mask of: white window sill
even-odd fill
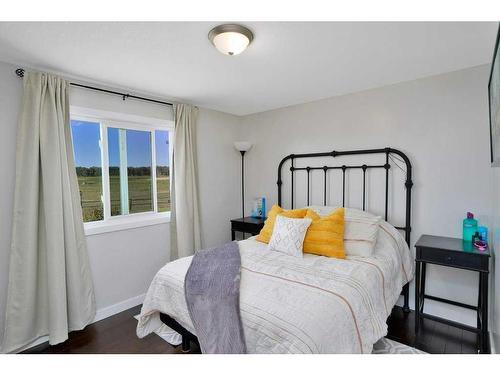
[[[84,223],[84,227],[85,235],[88,236],[111,232],[126,230],[155,225],[170,223],[170,212],[166,212],[164,213],[147,213],[133,214],[121,217],[113,217],[105,221],[99,221]]]

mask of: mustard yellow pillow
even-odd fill
[[[266,243],[269,243],[273,230],[277,214],[290,218],[304,218],[308,210],[307,208],[287,210],[283,209],[277,205],[273,205],[271,209],[268,213],[267,218],[262,229],[256,239],[258,241]]]
[[[307,231],[303,245],[303,252],[330,257],[345,259],[345,253],[343,236],[344,234],[344,208],[338,208],[326,217],[320,217],[317,213],[310,209],[306,213],[305,218],[311,218],[312,222]]]

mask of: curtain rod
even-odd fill
[[[164,105],[173,106],[173,103],[152,99],[120,92],[109,90],[91,86],[70,82],[70,85],[91,90],[117,95],[121,96],[123,100],[130,98]],[[24,77],[25,70],[21,68],[15,69],[15,74],[20,78]]]

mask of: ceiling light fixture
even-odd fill
[[[212,43],[221,53],[232,56],[237,55],[244,51],[253,40],[253,33],[245,27],[237,24],[223,24],[214,28],[209,32],[208,37]]]

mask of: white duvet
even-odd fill
[[[349,257],[345,260],[305,254],[303,259],[267,250],[267,245],[259,242],[252,238],[239,242],[241,257],[240,309],[247,350],[250,353],[371,353],[373,344],[387,334],[386,320],[397,301],[402,288],[413,276],[413,260],[407,245],[399,232],[387,222],[381,222],[378,239],[373,257]],[[195,335],[184,297],[184,278],[192,258],[187,257],[166,264],[156,275],[146,295],[137,327],[137,335],[141,338],[162,327],[158,313],[163,312],[171,316]]]

